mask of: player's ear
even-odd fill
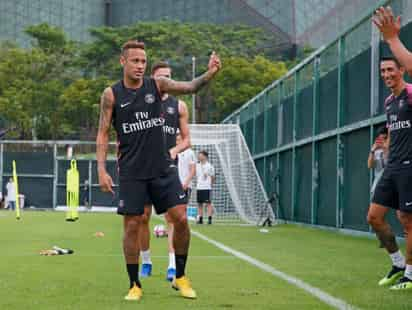
[[[120,63],[122,67],[124,66],[126,62],[126,57],[125,59],[124,55],[121,55],[120,58]]]

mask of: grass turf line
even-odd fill
[[[65,223],[63,213],[35,212],[25,212],[21,221],[16,221],[12,213],[1,212],[0,223],[0,309],[14,310],[27,308],[34,309],[58,309],[95,310],[133,309],[140,305],[123,301],[123,297],[126,293],[128,282],[121,251],[121,218],[113,214],[82,214],[79,223]],[[143,280],[144,296],[140,304],[146,309],[331,309],[312,296],[237,259],[227,259],[227,254],[194,237],[190,254],[195,257],[188,262],[188,273],[199,296],[195,301],[181,299],[165,280],[167,258],[157,257],[167,255],[167,238],[158,239],[152,238],[152,248],[154,268],[153,277]],[[75,255],[49,257],[42,257],[37,254],[41,249],[49,248],[54,245],[75,249]],[[95,231],[104,231],[105,238],[94,238]],[[211,232],[225,227],[210,227]],[[260,238],[256,238],[257,245]]]

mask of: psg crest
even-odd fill
[[[153,94],[147,94],[145,97],[145,102],[149,104],[151,104],[155,102],[155,98]]]
[[[172,115],[173,114],[175,113],[175,109],[172,107],[168,107],[167,109],[167,113]]]

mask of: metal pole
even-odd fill
[[[92,160],[89,160],[88,167],[88,180],[89,184],[88,185],[88,196],[87,198],[88,200],[90,210],[92,207],[92,179],[93,181],[92,175],[93,171],[92,166]]]
[[[193,94],[192,97],[192,123],[195,124],[196,122],[196,94]],[[196,77],[196,58],[194,55],[192,58],[192,78],[195,79]]]
[[[57,144],[53,144],[53,155],[54,159],[53,166],[53,188],[52,192],[53,198],[53,207],[54,209],[57,207],[57,203],[58,185],[57,187],[58,181],[58,153]]]
[[[4,168],[4,145],[2,142],[0,145],[0,192],[4,191],[3,190],[3,186]],[[3,198],[5,195],[5,193],[3,193]]]

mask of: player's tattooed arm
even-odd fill
[[[106,170],[106,160],[108,151],[109,143],[109,139],[112,117],[114,105],[114,97],[111,88],[106,88],[101,97],[100,106],[100,112],[98,132],[96,140],[96,156],[98,167],[99,184],[103,192],[109,192],[114,193],[112,188],[113,182],[110,176]]]
[[[221,62],[219,57],[214,51],[210,57],[208,67],[208,71],[202,75],[196,78],[191,81],[177,81],[163,77],[159,77],[155,79],[159,92],[162,94],[166,93],[174,95],[190,94],[198,92],[201,88],[208,84],[210,80],[212,80],[221,68]]]

